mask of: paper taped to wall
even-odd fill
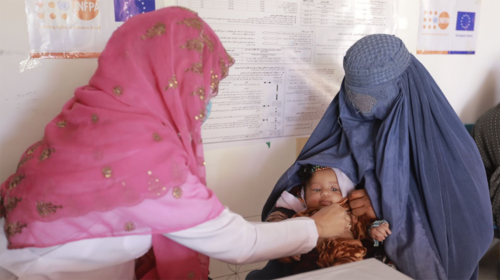
[[[394,33],[397,25],[396,0],[112,0],[26,0],[26,5],[32,58],[82,58],[97,57],[103,49],[112,32],[131,16],[173,5],[183,6],[195,11],[213,28],[236,63],[230,70],[230,76],[221,82],[219,94],[214,100],[211,116],[203,126],[204,143],[220,142],[303,135],[309,135],[316,126],[330,102],[337,92],[343,79],[342,60],[347,49],[357,40],[366,35],[376,33]]]
[[[344,75],[342,63],[346,50],[357,40],[366,35],[376,33],[386,33],[393,34],[398,20],[395,1],[347,0],[178,0],[177,4],[198,12],[212,27],[221,39],[228,52],[236,61],[227,78],[221,82],[219,94],[214,100],[211,115],[202,128],[204,143],[235,141],[309,135],[317,125],[331,101],[339,89]]]

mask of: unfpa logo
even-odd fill
[[[450,19],[449,14],[446,12],[441,12],[438,17],[438,12],[436,11],[429,11],[425,10],[424,12],[423,23],[423,28],[426,29],[430,30],[434,29],[435,30],[437,26],[441,29],[443,30],[447,28],[448,28]]]
[[[439,16],[438,20],[438,24],[439,28],[443,30],[447,28],[449,25],[450,18],[448,13],[446,12],[442,12]]]
[[[73,10],[79,19],[88,21],[93,19],[96,18],[99,12],[99,4],[98,0],[73,0]]]

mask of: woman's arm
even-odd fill
[[[265,222],[278,222],[289,219],[296,213],[292,210],[284,208],[276,208],[275,206],[274,210],[269,215]],[[294,256],[284,257],[276,259],[278,262],[283,263],[290,263],[294,261],[292,260],[300,260],[300,255],[296,255]]]
[[[186,230],[165,234],[165,236],[185,246],[209,256],[226,262],[238,264],[249,263],[279,258],[285,256],[289,256],[308,252],[315,246],[318,239],[318,232],[315,221],[309,218],[296,218],[274,223],[250,223],[238,215],[226,209],[217,218]]]
[[[339,204],[334,204],[320,210],[310,218],[297,218],[275,223],[251,223],[245,220],[241,216],[226,209],[216,218],[185,230],[163,234],[167,237],[187,247],[211,257],[235,264],[256,262],[305,253],[309,252],[316,244],[318,237],[327,238],[341,235],[348,227],[350,221],[344,209]],[[197,181],[189,184],[202,184]]]

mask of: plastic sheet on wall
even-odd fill
[[[30,58],[94,58],[99,56],[112,32],[126,20],[135,15],[155,10],[156,6],[155,0],[25,0],[30,44]]]
[[[397,0],[151,0],[25,0],[27,13],[31,47],[31,58],[82,58],[99,56],[111,34],[126,20],[136,15],[169,6],[178,5],[194,10],[213,28],[236,63],[231,69],[230,74],[221,84],[218,96],[214,101],[211,115],[202,128],[204,143],[213,143],[267,139],[308,135],[314,130],[341,84],[344,76],[342,62],[346,51],[352,44],[365,35],[377,33],[395,34],[397,22]],[[29,69],[35,61],[29,60],[21,65],[22,69]]]

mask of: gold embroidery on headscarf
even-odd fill
[[[205,110],[203,109],[201,109],[200,112],[199,118],[202,120],[205,118],[206,114]]]
[[[127,222],[126,224],[125,222],[124,229],[125,231],[129,232],[135,230],[135,226],[133,222]]]
[[[154,141],[159,142],[163,139],[162,138],[158,133],[153,133],[153,137]]]
[[[102,169],[102,173],[105,178],[111,178],[112,176],[112,171],[111,167],[107,166],[106,166]]]
[[[177,89],[178,87],[178,82],[175,75],[174,75],[170,81],[169,82],[169,86],[174,89]]]
[[[61,122],[57,122],[57,126],[61,128],[67,127],[66,126],[66,121],[59,121]]]
[[[148,29],[147,33],[141,37],[142,40],[146,40],[148,38],[153,38],[156,36],[160,36],[166,34],[166,28],[165,24],[160,22],[161,23],[156,23],[152,28]]]
[[[113,93],[117,96],[122,96],[123,92],[123,87],[119,86],[117,86],[113,88]]]
[[[204,46],[204,42],[203,38],[196,38],[187,41],[186,45],[182,45],[181,48],[186,48],[189,50],[194,50],[202,54]]]
[[[201,31],[203,25],[202,21],[198,18],[185,18],[184,20],[180,21],[177,22],[178,25],[184,24],[188,27],[191,27]]]
[[[233,57],[228,54],[230,53],[226,52],[228,51],[224,49],[225,52],[227,57],[228,63],[232,65],[236,62],[235,61]]]
[[[51,157],[52,153],[56,152],[54,148],[46,148],[48,149],[44,149],[41,154],[39,158],[40,163],[41,162],[46,160]]]
[[[22,202],[22,198],[12,197],[11,198],[7,198],[5,206],[6,212],[7,214],[13,211],[14,209],[21,200]]]
[[[196,63],[193,63],[191,67],[185,70],[185,72],[187,72],[191,71],[196,74],[203,74],[203,64],[200,62]]]
[[[212,81],[211,82],[211,86],[212,92],[216,92],[218,91],[219,83],[219,79],[217,74],[213,74],[213,71],[211,71],[212,75],[211,76]]]
[[[196,116],[195,115],[195,120],[204,120],[204,119],[206,115],[206,111],[203,109],[201,109],[200,112],[200,114]]]
[[[51,214],[56,213],[57,209],[61,209],[64,207],[59,205],[54,205],[54,204],[49,202],[49,203],[38,201],[36,203],[36,207],[38,212],[41,217],[45,217]]]
[[[38,141],[34,146],[27,151],[28,156],[29,155],[33,154],[36,149],[42,144],[43,139],[42,137],[42,140]]]
[[[26,224],[22,224],[19,222],[15,222],[17,223],[8,223],[5,228],[5,231],[8,238],[10,238],[17,234],[21,233],[23,228],[27,227],[27,225]]]
[[[213,52],[214,48],[214,44],[213,42],[208,35],[204,34],[201,35],[201,36],[204,42],[204,43],[208,48],[211,53]]]
[[[11,190],[17,187],[20,183],[25,177],[25,175],[18,175],[14,177],[13,177],[11,181],[9,183],[9,190]]]
[[[175,75],[173,75],[173,76],[169,81],[169,82],[168,86],[164,88],[164,90],[168,90],[170,88],[177,89],[178,87],[178,83]]]
[[[181,188],[179,187],[175,187],[173,190],[172,195],[173,193],[174,198],[178,199],[182,197],[183,192]]]
[[[201,86],[203,87],[199,87],[191,94],[195,96],[197,95],[202,100],[204,99],[205,91],[205,87]]]
[[[99,118],[97,114],[95,113],[93,113],[91,117],[92,123],[95,124],[99,121]]]
[[[223,78],[227,76],[228,74],[228,69],[229,69],[224,60],[225,59],[220,58],[220,62],[219,60],[221,71],[221,78]]]
[[[26,156],[25,158],[21,159],[21,160],[18,165],[17,168],[17,170],[21,167],[28,161],[34,158],[32,157],[34,156]]]

